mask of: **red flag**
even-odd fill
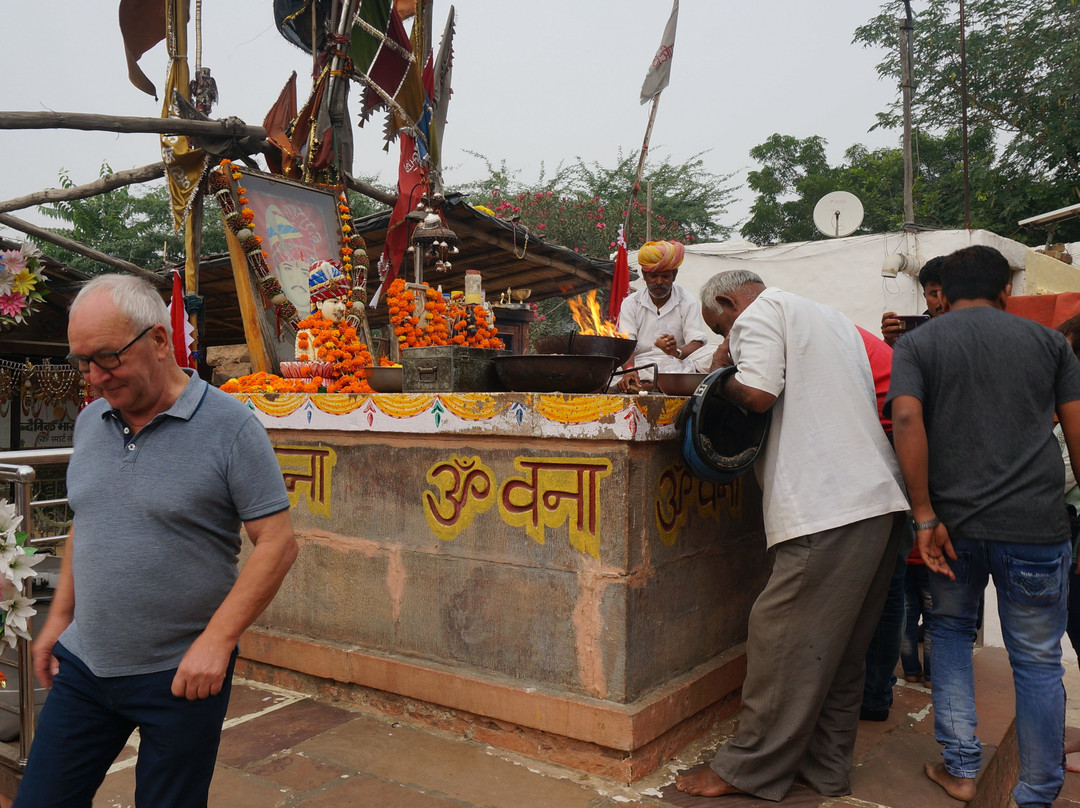
[[[179,270],[174,270],[172,295],[169,307],[172,330],[173,353],[180,368],[195,367],[189,349],[188,333],[190,329],[190,324],[187,318],[184,302],[184,290]]]
[[[380,286],[372,297],[370,304],[374,308],[383,293],[395,279],[404,256],[410,234],[410,228],[405,218],[417,205],[423,197],[426,186],[425,171],[417,153],[415,141],[408,133],[402,131],[398,134],[401,153],[399,165],[398,197],[390,218],[382,254],[379,261]]]
[[[620,225],[617,241],[617,252],[609,302],[609,319],[617,324],[622,303],[629,291],[629,271],[627,251],[622,225]]]

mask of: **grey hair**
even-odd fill
[[[138,276],[118,273],[107,273],[96,277],[84,284],[70,305],[68,313],[74,313],[84,302],[96,293],[108,294],[120,313],[127,318],[136,333],[152,326],[161,325],[166,329],[168,337],[172,339],[172,327],[168,310],[159,293],[148,281]]]
[[[703,306],[714,313],[720,312],[715,299],[720,295],[731,296],[743,287],[749,285],[765,285],[760,276],[750,270],[736,269],[718,273],[712,276],[700,289],[699,296]]]

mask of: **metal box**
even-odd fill
[[[459,346],[426,346],[402,350],[403,383],[402,391],[406,393],[435,392],[499,392],[504,390],[499,380],[493,359],[499,355],[508,355],[508,351]]]

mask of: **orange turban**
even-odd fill
[[[678,268],[684,259],[685,249],[682,243],[670,241],[651,241],[645,243],[639,250],[637,257],[638,262],[643,272],[648,273],[663,272]]]

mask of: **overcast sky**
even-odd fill
[[[549,0],[540,3],[458,0],[452,97],[444,140],[444,175],[448,189],[482,177],[485,165],[466,152],[480,153],[497,165],[503,161],[527,182],[577,157],[609,166],[640,148],[650,108],[639,104],[639,90],[671,9],[670,0]],[[895,86],[879,80],[873,67],[884,54],[851,44],[853,31],[878,12],[877,0],[682,0],[670,87],[662,94],[650,151],[678,162],[703,151],[707,169],[720,175],[735,171],[737,185],[754,166],[747,152],[774,133],[825,137],[833,164],[856,142],[873,148],[898,145],[898,132],[868,132],[876,114],[898,95]],[[162,104],[129,84],[114,0],[0,1],[0,20],[6,35],[0,54],[0,109],[87,112],[125,116],[158,116]],[[272,0],[203,0],[202,64],[211,68],[220,93],[213,117],[233,115],[258,125],[295,68],[302,102],[310,87],[310,58],[284,40],[273,27]],[[49,130],[2,131],[0,137],[6,157],[0,198],[6,199],[58,185],[58,171],[65,168],[77,185],[95,179],[103,161],[117,171],[159,161],[157,136]],[[394,184],[398,147],[382,152],[382,113],[358,132],[354,172]],[[161,90],[167,64],[163,44],[144,56],[140,65]],[[745,189],[722,223],[735,226],[745,219],[752,196]],[[436,48],[450,4],[436,0],[433,40]],[[23,218],[48,223],[33,211],[21,211]],[[194,32],[190,52],[194,69]]]

